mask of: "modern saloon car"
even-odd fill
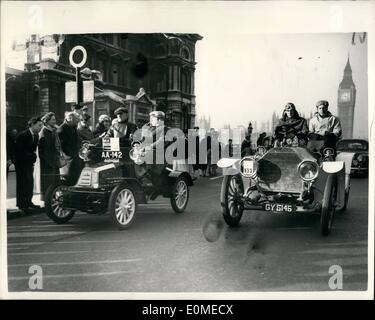
[[[367,140],[361,139],[341,139],[337,144],[337,154],[353,154],[353,157],[351,165],[351,173],[360,175],[364,176],[368,176],[369,164],[369,145]]]

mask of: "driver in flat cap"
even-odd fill
[[[309,136],[310,140],[307,147],[311,152],[320,151],[321,148],[326,147],[330,147],[335,149],[337,141],[341,138],[342,132],[341,124],[339,118],[331,114],[328,110],[329,103],[325,100],[321,100],[316,103],[316,107],[317,111],[309,121]]]
[[[161,146],[165,147],[165,141],[164,137],[169,128],[164,125],[165,117],[165,112],[155,110],[149,113],[149,122],[142,127],[142,131],[144,132],[143,136],[142,141],[146,142],[146,136],[152,136],[152,143],[149,138],[150,143],[147,146],[148,149],[156,149]]]
[[[114,111],[116,118],[112,121],[111,132],[111,136],[119,138],[121,147],[127,147],[131,145],[131,141],[134,133],[137,129],[137,125],[129,121],[128,116],[128,110],[125,106],[121,106]]]

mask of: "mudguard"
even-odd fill
[[[333,174],[337,176],[337,198],[336,205],[338,206],[335,208],[339,210],[344,207],[345,203],[345,194],[347,190],[346,179],[347,181],[346,174],[346,167],[345,162],[341,161],[328,161],[322,163],[322,169],[319,174],[317,179],[314,184],[314,190],[316,191],[315,195],[315,199],[321,201],[324,191],[325,185],[329,175]]]
[[[217,163],[217,165],[218,167],[223,169],[223,175],[235,175],[239,173],[240,171],[240,163],[241,159],[235,158],[221,158]]]
[[[184,171],[180,171],[172,170],[174,171],[170,171],[170,173],[168,175],[169,178],[177,179],[181,175],[186,178],[187,181],[189,186],[193,186],[194,184],[193,180],[191,176],[188,172]]]
[[[327,173],[337,173],[342,170],[344,166],[344,162],[342,161],[326,161],[322,163],[322,169]]]

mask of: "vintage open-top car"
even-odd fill
[[[121,148],[121,151],[105,151],[101,144],[96,145],[86,142],[81,146],[80,156],[85,163],[84,167],[76,184],[72,186],[66,185],[63,180],[49,187],[46,193],[46,208],[48,217],[59,224],[69,221],[77,210],[95,214],[102,214],[108,212],[115,226],[124,229],[130,226],[136,217],[138,204],[145,204],[150,200],[154,200],[159,196],[170,198],[171,206],[176,213],[182,213],[188,204],[189,194],[189,187],[194,184],[189,172],[174,170],[172,165],[159,165],[158,174],[150,173],[149,167],[141,162],[145,152],[136,146]],[[103,158],[118,158],[123,156],[121,160],[105,162]]]
[[[221,203],[224,220],[230,226],[238,226],[244,210],[260,210],[272,213],[319,213],[321,217],[321,231],[323,235],[328,235],[332,228],[333,219],[335,210],[344,210],[347,205],[350,186],[350,157],[338,155],[333,162],[334,150],[329,148],[324,149],[323,154],[319,157],[309,153],[305,147],[298,146],[287,146],[273,147],[268,150],[262,147],[258,148],[256,154],[252,156],[246,156],[241,159],[225,158],[219,160],[218,166],[222,168],[224,176],[221,189]]]
[[[369,154],[368,156],[369,149],[369,145],[367,140],[361,139],[341,139],[337,144],[337,153],[340,154],[354,154],[351,165],[351,173],[360,175],[364,176],[368,176],[369,164]]]

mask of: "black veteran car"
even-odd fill
[[[46,194],[46,208],[48,217],[59,224],[65,223],[73,217],[76,211],[80,211],[92,214],[101,214],[108,213],[114,225],[122,229],[126,229],[133,223],[137,213],[138,204],[144,204],[161,196],[169,198],[173,210],[177,213],[182,213],[188,204],[189,196],[189,187],[193,185],[193,181],[188,171],[174,169],[172,165],[158,165],[157,170],[150,170],[150,166],[143,163],[144,151],[138,144],[132,147],[124,148],[114,151],[104,147],[101,143],[96,145],[84,142],[79,154],[85,165],[76,184],[72,186],[67,185],[62,181],[49,187]]]
[[[353,155],[351,166],[351,173],[360,175],[364,176],[368,176],[369,164],[369,145],[367,141],[363,139],[341,139],[337,144],[337,153],[344,155],[344,154]]]
[[[221,188],[221,203],[224,220],[230,226],[238,226],[244,210],[258,210],[280,214],[309,213],[320,213],[321,231],[322,235],[328,235],[332,228],[334,214],[336,210],[344,210],[347,205],[350,186],[350,171],[347,167],[351,160],[348,156],[342,160],[339,153],[334,161],[334,150],[329,148],[323,149],[321,155],[310,154],[307,149],[298,145],[288,145],[271,147],[270,150],[260,146],[254,156],[246,156],[241,159],[225,158],[219,160],[218,166],[222,168],[224,176]]]

